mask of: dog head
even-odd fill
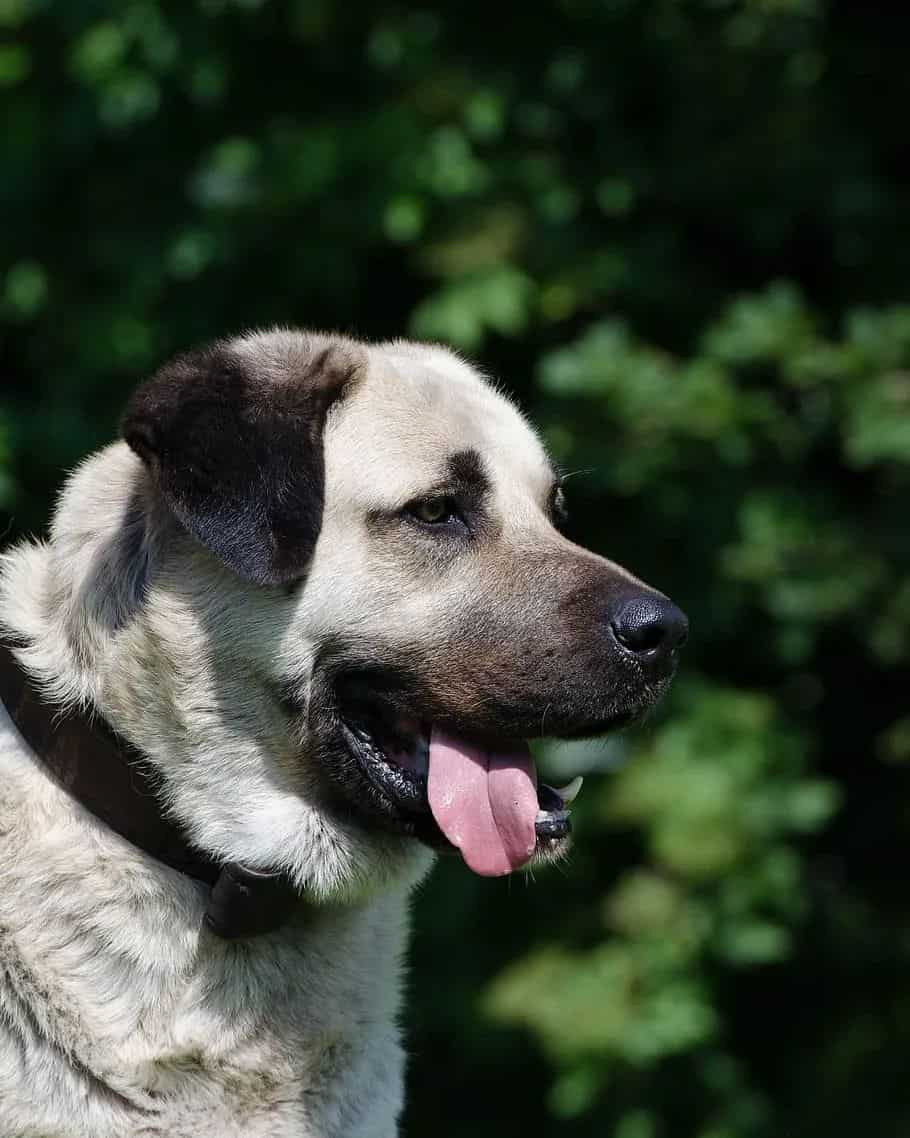
[[[124,415],[125,442],[77,474],[57,515],[57,548],[75,547],[68,512],[86,513],[86,491],[112,502],[107,545],[82,583],[79,635],[103,711],[159,765],[171,807],[205,848],[253,866],[286,868],[303,885],[323,894],[351,891],[425,863],[425,845],[456,846],[475,871],[495,876],[565,847],[564,806],[559,794],[537,783],[526,742],[530,737],[597,735],[639,718],[666,689],[686,630],[685,617],[671,602],[613,563],[575,545],[559,531],[564,508],[561,483],[535,433],[512,404],[466,364],[443,348],[401,342],[373,345],[291,331],[252,334],[181,357],[139,388]]]

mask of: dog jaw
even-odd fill
[[[270,686],[275,657],[293,619],[295,601],[280,588],[258,589],[239,580],[154,506],[144,515],[144,537],[138,543],[129,535],[137,503],[148,495],[147,474],[124,443],[115,443],[83,463],[65,486],[47,543],[24,543],[5,554],[0,565],[0,628],[30,644],[24,658],[50,699],[64,705],[93,706],[127,739],[144,752],[159,773],[165,804],[200,847],[229,861],[286,872],[305,893],[318,901],[361,900],[395,883],[420,881],[432,863],[432,853],[418,845],[326,814],[319,776]],[[307,646],[295,638],[295,662],[305,661]],[[152,552],[154,559],[143,574],[135,564]]]
[[[394,880],[420,878],[431,858],[419,844],[338,806],[330,766],[309,708],[327,655],[348,666],[365,660],[407,665],[419,679],[412,695],[426,720],[459,734],[515,738],[592,729],[653,702],[666,683],[643,676],[642,664],[590,629],[603,623],[601,597],[645,588],[625,570],[569,543],[552,527],[553,471],[538,438],[515,408],[463,362],[440,348],[398,343],[343,351],[358,360],[358,382],[324,412],[324,477],[313,483],[321,498],[308,507],[307,526],[318,516],[320,527],[309,562],[290,583],[283,567],[268,584],[235,567],[230,524],[207,548],[212,519],[179,520],[156,472],[161,439],[145,421],[133,441],[145,462],[119,442],[78,469],[62,495],[48,546],[23,546],[8,558],[0,619],[31,642],[28,662],[54,699],[93,705],[156,766],[166,804],[200,846],[218,857],[288,874],[315,898],[364,896]],[[231,361],[260,369],[255,386],[294,383],[294,369],[314,343],[325,351],[326,339],[284,332],[249,335],[227,346]],[[408,505],[441,482],[457,487],[473,517],[473,546],[455,549],[402,519]],[[182,500],[198,511],[228,499],[204,495]],[[293,687],[302,713],[290,713],[279,694]]]

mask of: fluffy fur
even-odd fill
[[[123,842],[53,784],[0,708],[0,1133],[6,1138],[291,1138],[393,1138],[401,1105],[404,1061],[396,1022],[409,893],[429,868],[433,855],[414,839],[330,806],[313,732],[329,659],[405,658],[420,672],[424,703],[437,714],[497,715],[511,727],[546,709],[567,728],[606,717],[621,683],[595,690],[591,628],[602,596],[640,586],[629,573],[568,543],[551,526],[552,468],[536,436],[514,407],[460,360],[440,348],[400,343],[370,347],[281,331],[250,335],[221,346],[260,401],[239,426],[217,419],[240,449],[256,431],[257,461],[269,462],[270,383],[294,415],[307,403],[292,384],[323,381],[318,423],[281,439],[284,473],[258,486],[268,500],[244,515],[237,498],[251,478],[233,479],[215,503],[227,521],[220,529],[198,515],[212,504],[181,480],[185,466],[154,399],[170,399],[168,381],[134,403],[126,437],[86,461],[65,484],[47,541],[26,541],[0,560],[0,628],[27,643],[20,658],[52,702],[95,709],[145,753],[160,775],[167,807],[205,851],[249,866],[285,870],[301,890],[302,902],[281,930],[245,943],[225,943],[202,928],[205,889]],[[395,511],[446,477],[452,453],[481,456],[455,464],[483,488],[488,536],[478,554],[446,560],[426,539],[413,539]],[[311,488],[290,558],[234,545],[235,532],[262,543],[279,539],[263,513],[295,467],[294,445],[322,449],[302,457]],[[615,663],[652,699],[664,681],[642,680],[637,663]],[[232,463],[232,448],[212,444],[213,463]],[[548,634],[563,657],[533,639]],[[337,384],[337,360],[345,361],[343,392]]]
[[[406,928],[406,895],[428,866],[430,854],[420,846],[385,849],[356,832],[331,832],[289,792],[270,784],[263,755],[273,738],[268,764],[292,763],[289,747],[236,660],[241,650],[232,640],[233,577],[178,539],[168,578],[145,591],[140,561],[163,555],[123,531],[141,466],[121,443],[81,467],[62,497],[49,543],[24,545],[3,559],[0,607],[4,626],[30,639],[26,660],[53,700],[95,704],[139,738],[148,722],[155,754],[180,787],[181,812],[206,847],[266,864],[277,849],[309,897],[284,929],[249,943],[225,943],[202,928],[206,890],[129,846],[86,813],[48,779],[0,708],[0,1132],[7,1138],[120,1138],[161,1135],[177,1138],[353,1136],[389,1138],[400,1107],[403,1061],[395,1019]],[[185,594],[189,579],[205,613],[207,629]],[[207,638],[221,628],[218,667]],[[268,613],[250,614],[254,639]],[[229,790],[213,810],[214,786]],[[212,759],[192,770],[192,752]]]

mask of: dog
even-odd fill
[[[559,791],[537,782],[526,739],[599,735],[638,719],[668,688],[688,626],[680,609],[624,569],[572,543],[560,531],[565,507],[561,481],[536,434],[509,399],[473,367],[443,347],[399,341],[373,345],[290,329],[244,334],[178,357],[138,388],[125,410],[121,439],[85,461],[64,484],[47,541],[25,540],[0,560],[0,625],[8,692],[0,717],[0,1132],[6,1138],[393,1138],[402,1104],[404,1058],[397,1024],[409,894],[444,848],[486,877],[559,858],[569,844],[568,805],[578,781]]]

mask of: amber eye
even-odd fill
[[[429,525],[438,525],[457,519],[457,512],[454,502],[449,497],[435,497],[412,502],[407,509],[417,520]]]

